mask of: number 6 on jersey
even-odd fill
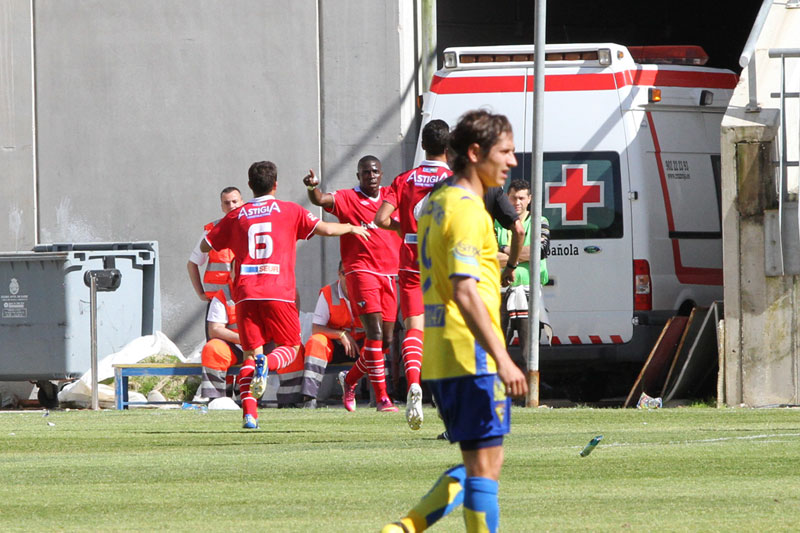
[[[272,255],[273,249],[273,241],[270,235],[272,227],[270,222],[254,224],[248,228],[248,244],[250,257],[254,259],[267,259]]]

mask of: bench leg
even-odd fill
[[[115,369],[115,405],[117,410],[128,409],[128,376],[124,374],[123,369]]]
[[[121,369],[114,369],[115,377],[115,406],[117,410],[123,410],[122,385],[122,373]]]

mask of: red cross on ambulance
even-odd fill
[[[586,164],[564,164],[562,169],[560,182],[549,182],[545,184],[545,208],[561,209],[561,225],[586,225],[588,221],[587,211],[589,207],[604,207],[604,181],[588,181],[588,169]]]

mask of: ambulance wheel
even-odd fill
[[[39,404],[46,409],[53,409],[59,407],[58,394],[58,387],[49,381],[41,380],[37,382],[38,390],[37,397]]]
[[[695,302],[691,301],[686,301],[678,308],[677,316],[684,316],[688,317],[696,306]]]

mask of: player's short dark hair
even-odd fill
[[[358,162],[357,164],[357,168],[360,168],[364,163],[373,162],[377,163],[379,166],[381,163],[380,161],[376,156],[372,155],[366,155],[362,157],[361,157]]]
[[[442,155],[446,152],[450,133],[449,125],[445,121],[438,119],[429,121],[422,130],[421,141],[421,146],[426,153],[432,156]]]
[[[237,187],[233,186],[229,186],[222,189],[222,190],[220,194],[220,199],[225,195],[234,192],[238,192],[241,197],[241,192]]]
[[[464,170],[469,162],[467,153],[469,148],[473,143],[477,143],[484,155],[488,153],[503,133],[512,133],[512,127],[506,115],[495,114],[482,109],[469,111],[462,115],[454,130],[450,133],[449,146],[449,153],[450,165],[455,174]]]
[[[515,179],[510,182],[508,189],[509,191],[513,189],[516,191],[528,190],[530,195],[530,184],[527,180],[521,179]]]
[[[257,162],[252,164],[248,171],[248,184],[256,197],[265,195],[271,193],[275,188],[277,181],[277,167],[273,162],[268,161]]]

